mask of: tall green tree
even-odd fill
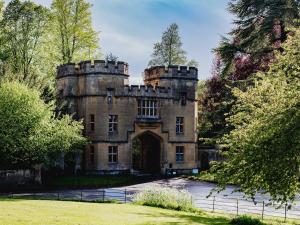
[[[43,82],[43,78],[39,77],[35,70],[35,64],[39,59],[38,54],[39,56],[38,48],[41,43],[45,30],[44,28],[48,21],[47,9],[30,1],[25,1],[13,0],[4,8],[2,19],[0,23],[1,32],[0,36],[1,46],[1,52],[0,56],[1,62],[1,76],[10,76],[11,79],[23,80],[32,86],[45,86],[45,82]]]
[[[290,37],[286,43],[282,45],[285,54],[276,53],[276,62],[271,64],[268,72],[261,72],[256,74],[253,86],[248,87],[246,91],[235,88],[233,92],[237,100],[232,109],[233,116],[229,117],[228,122],[234,129],[227,135],[223,138],[221,143],[226,150],[225,153],[227,160],[219,164],[215,168],[217,171],[217,179],[223,188],[230,181],[240,184],[240,190],[253,197],[257,192],[264,191],[270,194],[272,199],[283,203],[294,200],[300,189],[300,80],[300,31],[296,30],[294,35]]]
[[[98,33],[92,28],[91,11],[91,4],[83,0],[54,0],[52,4],[52,16],[54,40],[56,44],[57,49],[60,63],[68,63],[76,61],[85,60],[94,58],[96,54],[99,54]]]
[[[182,45],[181,38],[179,34],[179,28],[177,24],[173,22],[167,29],[164,33],[163,33],[161,42],[158,42],[154,44],[154,51],[152,55],[152,58],[149,63],[149,66],[162,65],[167,65],[165,66],[174,65],[187,64],[190,66],[198,66],[198,63],[194,60],[188,61],[186,56],[186,52],[182,49]]]
[[[46,164],[52,156],[56,156],[62,152],[66,153],[83,148],[87,141],[81,134],[83,127],[81,122],[74,121],[68,116],[64,116],[60,119],[55,119],[53,112],[54,110],[53,106],[44,103],[40,96],[39,92],[25,85],[18,82],[9,82],[5,81],[0,84],[0,146],[0,168],[6,169],[11,168],[23,169],[32,167],[37,164]]]
[[[244,89],[249,86],[253,85],[252,76],[259,71],[266,72],[269,68],[269,64],[275,59],[274,54],[283,51],[281,44],[285,42],[287,35],[291,31],[287,28],[292,25],[299,28],[299,1],[295,0],[276,0],[272,1],[266,0],[231,0],[229,4],[229,10],[236,18],[234,22],[236,26],[230,33],[228,38],[224,38],[215,50],[219,67],[216,74],[213,69],[212,79],[207,81],[207,85],[206,92],[202,98],[201,104],[203,118],[201,124],[205,129],[199,133],[202,140],[207,140],[210,142],[214,142],[221,137],[232,128],[226,125],[226,116],[230,115],[232,106],[236,98],[231,93],[232,88],[237,87]]]
[[[233,22],[236,26],[230,33],[230,38],[224,38],[220,45],[216,50],[221,55],[225,65],[222,75],[225,76],[230,76],[236,79],[244,79],[251,75],[251,72],[260,71],[265,71],[268,67],[268,63],[273,59],[273,50],[282,50],[280,46],[286,39],[289,32],[288,27],[299,25],[297,21],[300,17],[299,10],[300,2],[297,0],[250,0],[231,0],[229,4],[229,11],[236,16],[237,19]],[[242,59],[247,59],[251,62],[252,66],[250,70],[245,73],[245,75],[241,74],[246,68],[239,67]]]

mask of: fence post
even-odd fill
[[[11,197],[14,198],[14,194],[12,193],[11,192]]]
[[[101,191],[103,192],[102,200],[104,203],[105,199],[105,190]]]
[[[262,221],[264,218],[264,214],[265,202],[263,200],[262,213]]]
[[[124,193],[125,197],[125,205],[127,202],[127,193],[126,188]]]
[[[215,195],[213,198],[213,213],[215,210]]]
[[[60,195],[58,191],[57,195],[57,199],[60,200]]]
[[[81,201],[83,201],[83,193],[81,189]]]
[[[284,222],[286,222],[287,216],[287,202],[285,205],[285,213]]]
[[[239,214],[239,200],[237,198],[237,217]]]
[[[193,205],[193,196],[191,194],[191,205]]]

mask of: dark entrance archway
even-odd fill
[[[161,139],[157,136],[154,134],[150,132],[146,132],[133,139],[132,150],[132,163],[133,169],[139,171],[149,173],[159,173],[161,168]]]

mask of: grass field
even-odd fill
[[[164,224],[181,224],[224,225],[229,224],[228,219],[221,217],[212,217],[205,214],[201,215],[197,215],[192,213],[174,211],[150,207],[141,206],[126,204],[106,204],[88,203],[74,202],[52,201],[26,200],[20,200],[2,199],[0,202],[0,225],[7,225],[69,225],[104,225],[151,224],[155,225]]]
[[[230,220],[230,216],[224,214],[200,213],[197,214],[157,208],[127,204],[115,204],[74,202],[64,201],[30,200],[18,199],[10,199],[0,198],[0,224],[3,225],[127,225],[135,224],[142,225],[151,224],[156,225],[179,224],[219,225],[228,225]],[[295,221],[291,221],[284,224],[282,220],[277,221],[271,220],[267,220],[267,224],[278,225],[289,224],[300,224]]]

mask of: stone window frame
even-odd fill
[[[176,161],[177,163],[181,163],[184,162],[184,157],[185,159],[184,154],[185,151],[184,146],[176,146],[176,153],[175,151]]]
[[[109,115],[108,127],[108,131],[109,135],[113,135],[118,134],[118,115]]]
[[[93,132],[95,131],[95,115],[94,114],[90,114],[90,131]]]
[[[154,99],[138,99],[138,116],[143,118],[157,118],[158,116],[158,101]]]
[[[184,117],[176,117],[176,133],[177,135],[181,135],[184,134]]]
[[[108,146],[108,163],[113,164],[118,163],[118,146]]]

